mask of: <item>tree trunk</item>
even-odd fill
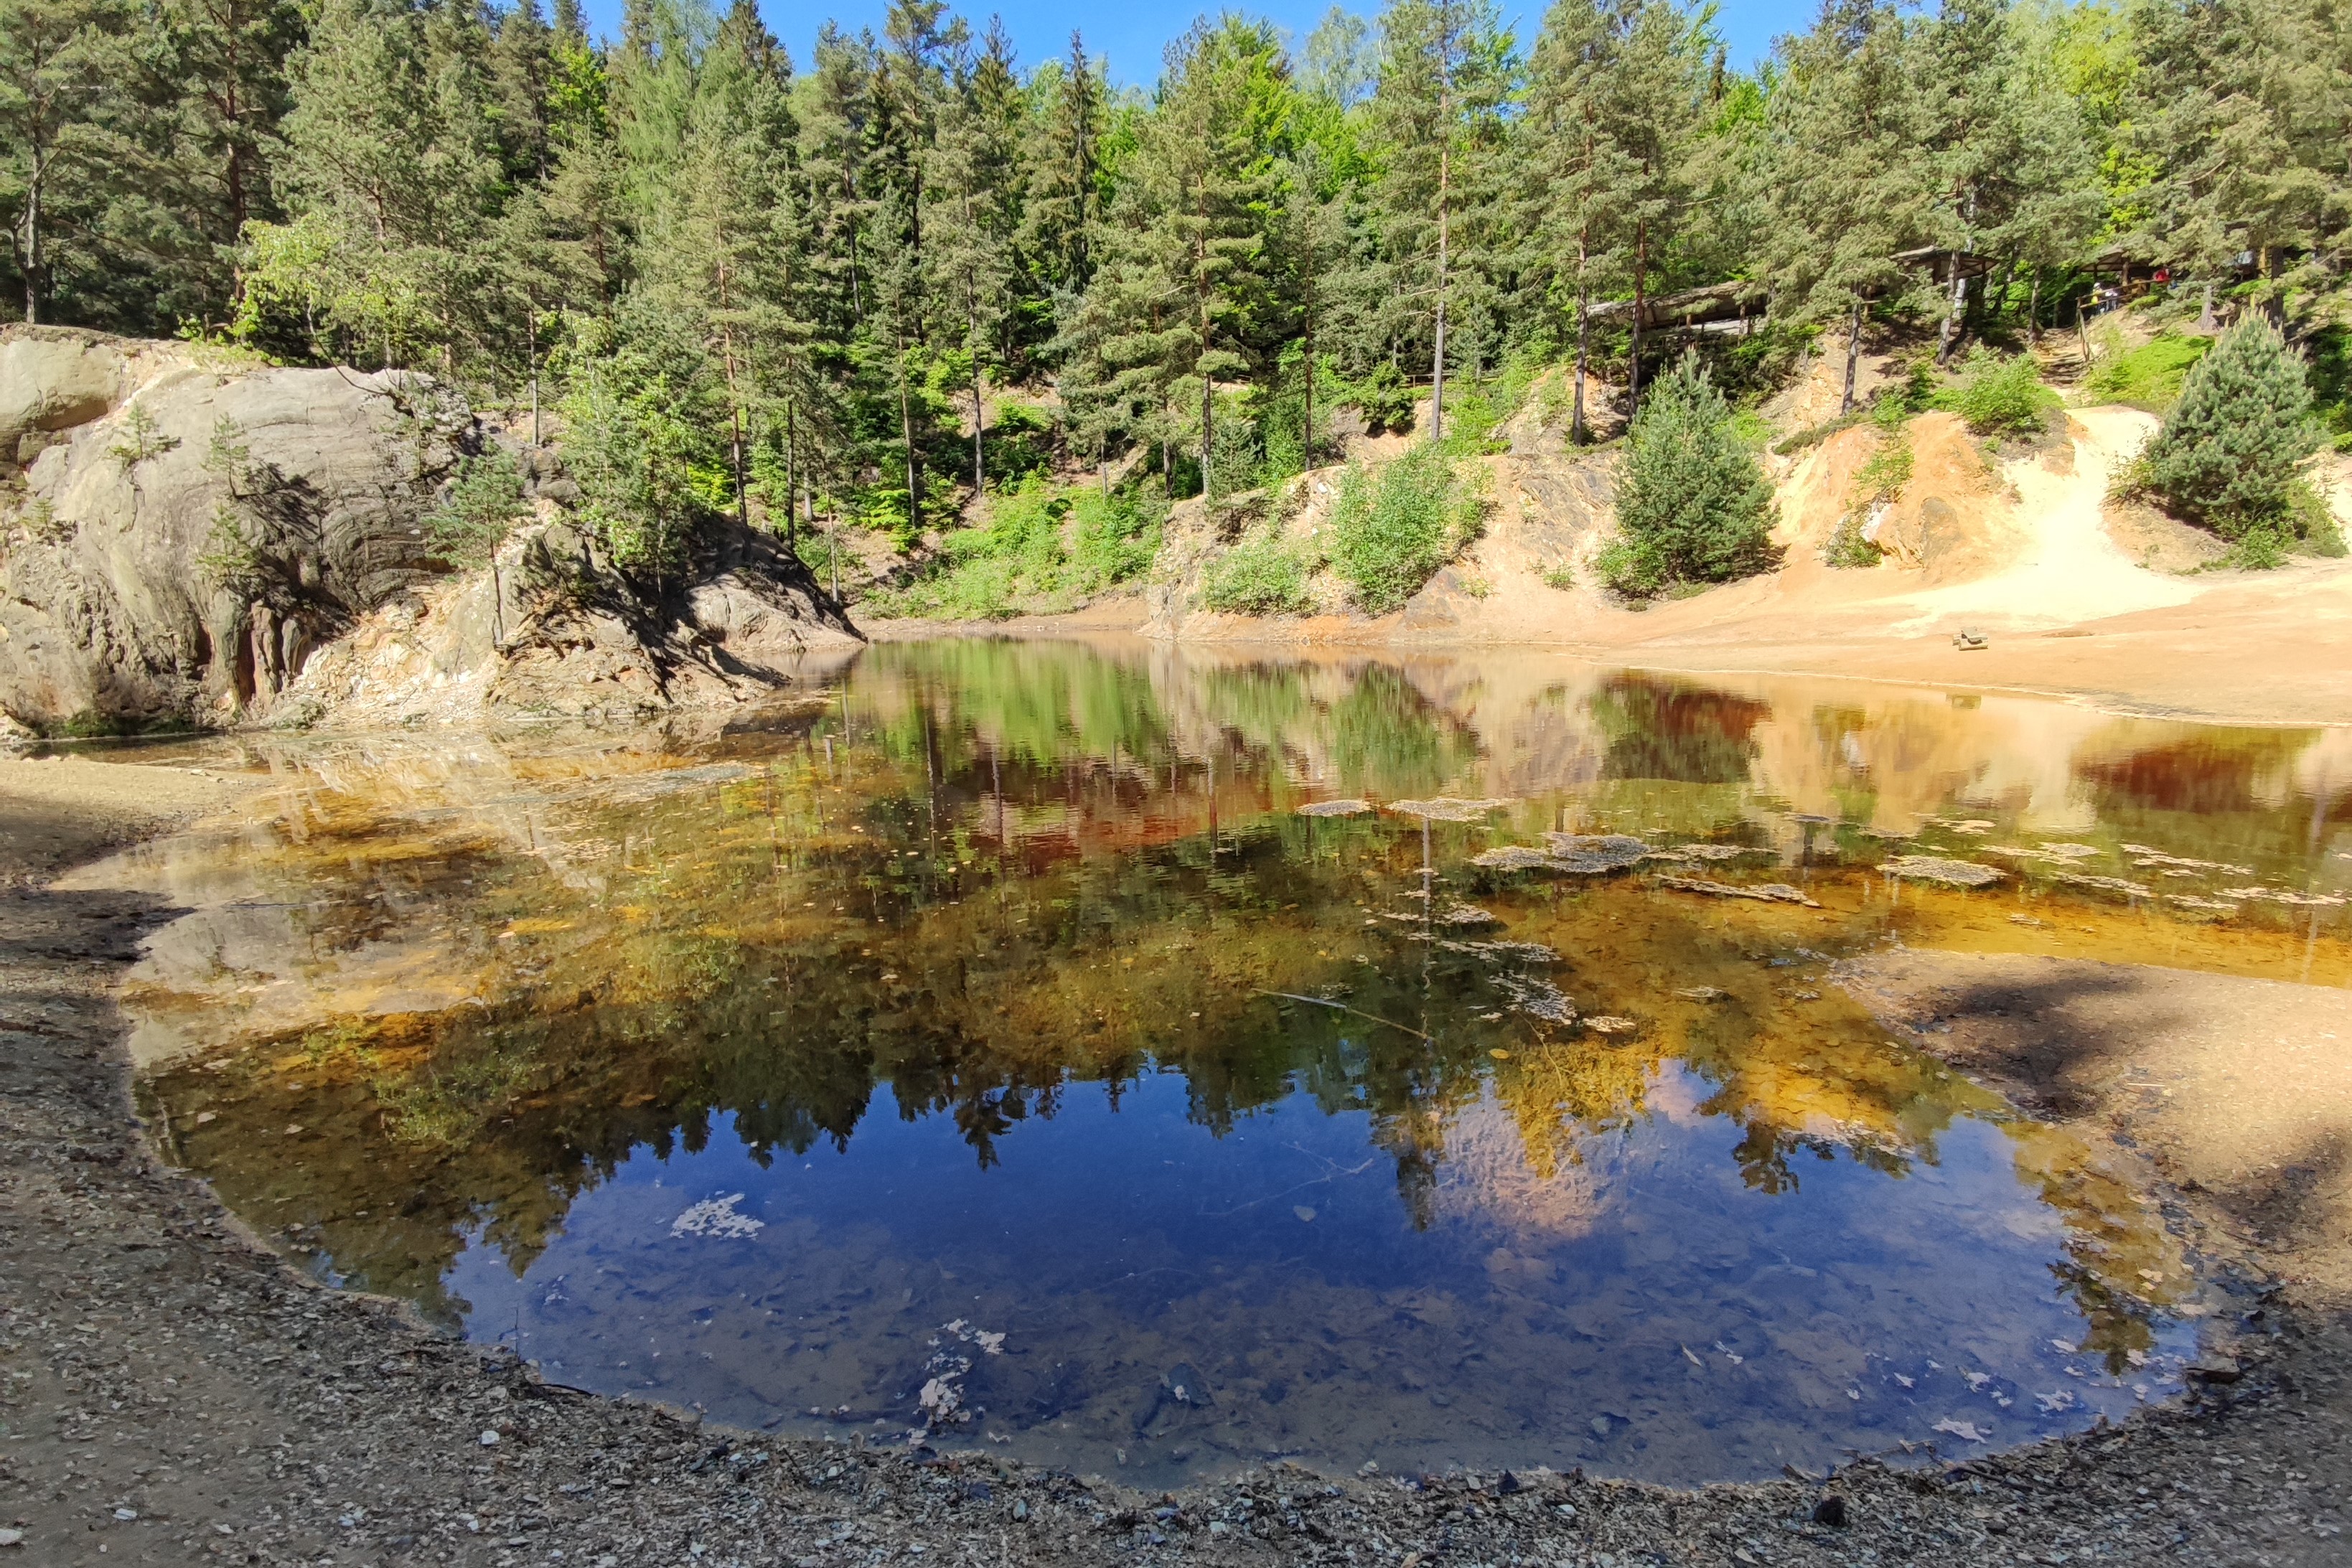
[[[1635,270],[1635,298],[1630,340],[1629,392],[1628,420],[1639,412],[1642,385],[1642,329],[1646,303],[1646,218],[1638,221]]]
[[[1577,311],[1577,338],[1570,438],[1575,444],[1584,444],[1588,438],[1586,417],[1586,389],[1589,358],[1589,291],[1580,278]]]
[[[984,405],[980,346],[982,340],[977,316],[975,285],[968,275],[966,280],[968,332],[972,352],[972,386],[975,417],[973,438],[973,484],[975,497],[984,487],[983,436]],[[969,204],[967,200],[965,220],[970,223]]]
[[[2040,342],[2039,296],[2042,275],[2042,267],[2038,263],[2033,266],[2030,287],[2028,319],[2028,339],[2030,347],[2038,347]]]
[[[1313,384],[1315,371],[1314,346],[1314,301],[1313,284],[1310,277],[1306,292],[1306,308],[1303,319],[1304,411],[1302,434],[1302,468],[1310,469],[1315,466],[1313,443],[1315,426]]]
[[[1853,304],[1850,317],[1848,350],[1844,370],[1841,415],[1852,413],[1854,405],[1860,345],[1864,308],[1863,300],[1857,296]]]
[[[1437,291],[1434,329],[1431,442],[1442,441],[1443,432],[1449,254],[1450,128],[1444,121],[1449,112],[1441,97],[1441,164],[1438,205]]]
[[[798,500],[799,482],[797,470],[795,403],[788,400],[786,406],[786,470],[785,542],[787,554],[796,554],[796,511]]]
[[[41,207],[45,183],[47,154],[37,143],[33,150],[25,194],[25,205],[22,218],[23,242],[20,249],[24,274],[25,323],[31,326],[38,323],[38,293],[42,262]]]
[[[894,306],[894,341],[897,350],[898,375],[898,396],[900,416],[906,484],[908,491],[909,530],[919,532],[920,517],[917,460],[912,437],[911,410],[907,382],[903,322]]]
[[[1960,267],[1960,251],[1954,249],[1948,263],[1946,314],[1939,325],[1937,361],[1939,365],[1948,362],[1961,337],[1960,321],[1964,302],[1965,283]]]
[[[2213,308],[2213,285],[2209,279],[2204,285],[2200,316],[2197,324],[2200,331],[2211,332],[2217,325]]]

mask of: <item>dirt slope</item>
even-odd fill
[[[989,628],[1018,633],[1129,632],[1190,643],[1420,649],[1517,644],[1553,647],[1609,663],[1665,669],[1802,673],[2073,695],[2114,709],[2282,722],[2334,722],[2352,718],[2352,562],[2304,560],[2280,571],[2177,573],[2139,564],[2148,554],[2105,498],[2112,476],[2155,425],[2137,410],[2097,406],[2073,411],[2049,438],[2026,452],[1995,456],[1951,414],[1927,413],[1910,422],[1914,477],[1874,525],[1887,559],[1872,570],[1834,570],[1822,560],[1823,545],[1858,500],[1855,476],[1881,439],[1870,427],[1846,429],[1791,457],[1771,456],[1785,559],[1778,571],[1643,610],[1622,608],[1600,589],[1592,562],[1612,530],[1613,452],[1571,458],[1556,433],[1523,419],[1508,454],[1482,460],[1491,499],[1486,532],[1396,614],[1369,619],[1333,602],[1316,616],[1264,619],[1212,613],[1193,607],[1202,572],[1222,547],[1195,506],[1178,508],[1150,587],[1137,598],[1100,601],[1073,617],[1030,617]],[[1310,497],[1285,527],[1306,543],[1327,520],[1332,474],[1308,476]],[[870,630],[889,637],[939,633],[939,624],[878,622]],[[1989,634],[1990,648],[1961,652],[1951,638],[1963,626]]]

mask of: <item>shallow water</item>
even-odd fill
[[[2208,729],[2021,699],[1789,681],[1693,682],[1526,658],[1275,664],[1055,644],[957,643],[875,647],[828,688],[720,732],[214,744],[191,755],[274,770],[284,785],[234,821],[132,852],[86,878],[156,889],[182,905],[126,989],[146,1099],[177,1155],[321,1278],[406,1295],[475,1338],[510,1343],[558,1381],[693,1406],[741,1425],[976,1447],[1158,1484],[1286,1454],[1334,1469],[1553,1465],[1676,1481],[1760,1476],[1867,1452],[1965,1454],[2084,1426],[2172,1392],[2214,1301],[2127,1155],[2036,1123],[1878,1030],[1828,977],[1832,959],[1882,943],[2049,952],[2347,984],[2347,748],[2341,731]],[[1545,832],[1636,836],[1650,849],[1569,846],[1613,872],[1491,864],[1499,847],[1554,852]],[[1974,890],[1890,879],[1879,867],[1905,854],[1997,868]]]

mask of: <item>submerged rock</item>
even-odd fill
[[[1738,886],[1707,880],[1663,875],[1657,879],[1659,886],[1711,896],[1790,904],[1816,909],[1822,906],[1798,888],[1783,883],[1768,883],[1750,886]]]
[[[1357,815],[1370,811],[1374,809],[1369,801],[1360,799],[1348,799],[1310,803],[1297,808],[1298,815],[1309,817],[1340,817]]]
[[[1514,803],[1510,799],[1469,799],[1440,797],[1429,800],[1401,800],[1389,802],[1385,809],[1393,812],[1431,821],[1463,822],[1475,821]]]
[[[1914,855],[1898,857],[1882,863],[1879,869],[1887,876],[1959,888],[1979,888],[2005,879],[2007,873],[1975,862],[1937,857]]]

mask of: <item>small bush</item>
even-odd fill
[[[1645,601],[1676,584],[1718,582],[1768,570],[1778,563],[1780,553],[1769,538],[1773,515],[1772,489],[1752,453],[1738,440],[1727,402],[1694,354],[1688,354],[1654,385],[1631,428],[1618,504],[1619,534],[1595,563],[1611,588],[1626,597]]]
[[[1450,458],[1436,447],[1424,442],[1381,470],[1376,478],[1354,463],[1346,470],[1332,517],[1329,559],[1336,573],[1349,584],[1351,600],[1370,614],[1383,614],[1402,607],[1479,528],[1484,497],[1457,479]]]
[[[1302,613],[1312,607],[1306,582],[1311,570],[1306,551],[1271,529],[1247,537],[1210,565],[1198,597],[1202,607],[1221,612],[1252,615]]]
[[[494,446],[480,455],[461,459],[441,498],[425,520],[426,535],[437,555],[460,568],[477,568],[489,561],[517,518],[526,514],[520,474],[510,453]]]
[[[2059,405],[2058,395],[2042,384],[2037,365],[2029,355],[1999,356],[1979,345],[1972,349],[1948,402],[1976,434],[1993,438],[2036,435],[2046,430],[2049,412]]]
[[[2177,516],[2210,528],[2235,545],[2258,533],[2282,540],[2295,537],[2290,498],[2305,463],[2323,444],[2301,361],[2268,320],[2257,316],[2230,329],[2187,374],[2179,402],[2138,461],[2137,480]],[[2271,543],[2254,543],[2245,564],[2275,553]]]
[[[174,448],[180,444],[177,438],[163,434],[158,423],[144,406],[134,402],[126,413],[123,437],[107,449],[121,472],[127,474],[140,463]]]
[[[1897,498],[1914,473],[1916,455],[1907,439],[1898,436],[1882,442],[1856,473],[1855,487],[1866,505]]]
[[[1825,564],[1837,570],[1863,570],[1876,567],[1884,558],[1883,549],[1864,534],[1865,519],[1859,512],[1849,511],[1842,518],[1823,548],[1822,558]]]
[[[1400,431],[1410,429],[1414,420],[1415,396],[1394,363],[1382,363],[1362,381],[1353,385],[1343,401],[1358,408],[1369,431],[1375,434],[1384,430]]]
[[[1572,590],[1576,585],[1576,579],[1571,566],[1565,561],[1553,566],[1544,571],[1542,580],[1549,587],[1556,591],[1565,591]]]
[[[2204,337],[2165,334],[2100,365],[2085,382],[2086,392],[2101,402],[2121,403],[2162,415],[2179,402],[2188,372],[2212,349],[2212,340]]]

